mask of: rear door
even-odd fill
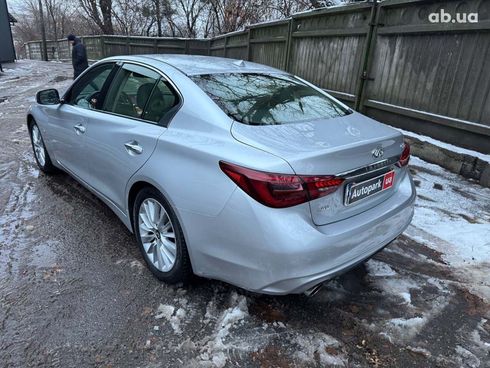
[[[126,185],[130,178],[148,159],[155,148],[159,136],[166,131],[166,124],[180,102],[179,96],[166,80],[156,71],[146,67],[126,62],[120,69],[112,82],[104,101],[101,110],[93,110],[88,113],[84,158],[89,166],[85,180],[99,192],[124,211],[126,202],[125,195]]]

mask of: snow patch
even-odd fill
[[[407,229],[404,234],[415,241],[442,254],[442,259],[451,266],[461,280],[468,283],[471,291],[488,301],[490,297],[490,285],[488,281],[488,274],[490,270],[490,210],[482,203],[490,203],[490,189],[482,187],[455,174],[447,172],[439,166],[428,163],[416,157],[412,157],[411,164],[416,172],[414,178],[418,183],[417,192],[418,196],[415,206],[415,213],[411,224]],[[439,183],[438,190],[433,186]]]
[[[423,142],[426,142],[441,148],[443,148],[453,152],[464,154],[475,157],[477,157],[482,160],[490,163],[490,155],[486,154],[476,151],[453,145],[427,136],[418,134],[413,132],[404,130],[399,128],[394,128],[400,131],[404,136],[415,138]]]
[[[381,277],[394,276],[397,274],[390,266],[383,262],[378,261],[373,259],[370,259],[366,264],[368,272],[371,276],[377,277]]]
[[[445,259],[453,265],[459,265],[490,260],[490,223],[470,223],[462,218],[454,218],[440,216],[437,210],[430,208],[418,207],[413,220],[412,225],[446,242],[450,247],[445,246],[446,255]],[[439,249],[440,242],[428,241],[419,236],[417,240],[422,240],[428,247]],[[409,229],[408,234],[412,234],[415,232]]]
[[[487,322],[487,319],[483,318],[482,319],[475,330],[471,333],[471,338],[479,348],[483,350],[485,355],[490,355],[490,341],[486,341],[482,340],[481,335],[481,333],[487,334],[486,330],[485,330],[484,326]]]
[[[424,356],[428,358],[431,357],[432,354],[427,349],[418,347],[407,346],[406,349],[410,351]]]
[[[176,309],[173,305],[168,305],[160,304],[157,310],[157,315],[155,315],[155,319],[160,319],[165,318],[166,321],[170,323],[170,325],[176,334],[182,334],[181,326],[181,322],[187,315],[186,311],[182,308]]]
[[[396,318],[389,320],[389,322],[393,329],[397,330],[399,334],[405,337],[410,338],[416,335],[427,322],[427,319],[424,317],[415,317],[407,319],[401,318]]]
[[[170,305],[166,305],[160,304],[157,310],[158,314],[154,317],[157,319],[165,318],[165,319],[169,320],[173,314],[175,309],[175,307]]]
[[[407,304],[411,304],[411,289],[420,289],[420,286],[411,279],[401,278],[378,278],[374,280],[376,286],[384,292],[397,296],[403,300]]]
[[[212,357],[212,362],[217,368],[221,368],[225,367],[227,361],[227,357],[226,356],[223,352],[219,352]]]
[[[418,313],[414,316],[409,318],[393,318],[385,321],[384,327],[378,324],[368,326],[373,330],[379,330],[381,327],[380,335],[382,332],[389,341],[407,341],[417,335],[427,323],[427,322],[432,320],[449,304],[449,298],[445,295],[436,298],[432,301],[430,309],[421,312],[418,308],[413,309]]]
[[[246,319],[249,315],[246,297],[240,296],[236,293],[232,293],[230,302],[231,307],[227,308],[216,321],[214,333],[209,338],[205,344],[201,349],[199,357],[202,364],[211,361],[213,365],[220,368],[225,366],[227,361],[227,355],[224,353],[231,349],[245,351],[255,350],[245,341],[236,341],[233,339],[228,340],[231,330]],[[207,309],[205,318],[210,320],[215,309],[214,302],[211,302]]]
[[[476,357],[476,355],[459,345],[455,348],[457,356],[456,359],[461,366],[464,367],[468,367],[475,368],[480,367],[481,362],[479,361],[481,360]]]
[[[347,358],[339,351],[340,347],[339,341],[329,335],[322,333],[317,333],[310,335],[303,335],[297,336],[293,342],[299,346],[299,350],[294,355],[297,359],[305,363],[315,363],[317,355],[322,366],[328,365],[331,366],[346,367],[348,363]]]

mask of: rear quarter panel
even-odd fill
[[[210,123],[196,110],[182,110],[175,116],[170,128],[159,139],[154,153],[143,167],[132,177],[128,186],[128,193],[133,184],[141,181],[150,183],[158,189],[170,203],[179,220],[183,230],[194,271],[201,272],[203,268],[201,255],[208,252],[210,247],[217,246],[222,247],[227,245],[219,242],[225,229],[221,227],[208,227],[207,224],[222,213],[232,195],[239,188],[220,170],[219,161],[221,160],[270,171],[292,173],[290,166],[282,159],[240,143],[233,139],[228,129]],[[225,234],[234,233],[233,229],[227,228]],[[241,209],[232,208],[232,212],[240,213]]]
[[[158,140],[156,149],[148,161],[131,179],[128,190],[135,183],[139,181],[147,181],[159,188],[173,206],[176,211],[180,212],[185,211],[213,217],[218,215],[237,186],[220,170],[219,161],[221,160],[259,169],[277,172],[292,173],[290,166],[282,159],[238,142],[232,138],[228,129],[214,125],[202,118],[195,111],[181,111],[174,118],[171,126]]]

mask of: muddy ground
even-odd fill
[[[66,88],[71,71],[69,64],[22,61],[16,64],[5,65],[6,73],[0,77],[0,289],[0,367],[58,366],[63,367],[326,367],[490,367],[490,308],[487,297],[490,281],[488,261],[468,260],[468,267],[453,265],[443,252],[445,242],[428,230],[416,225],[368,263],[330,282],[312,299],[296,295],[281,297],[254,295],[220,282],[198,278],[187,287],[171,287],[157,281],[145,267],[133,237],[105,205],[67,175],[45,176],[35,166],[25,123],[25,113],[36,91],[47,86]],[[430,198],[423,187],[440,181],[444,193],[452,202],[470,201],[474,207],[462,212],[459,220],[484,224],[490,220],[490,194],[475,184],[415,159],[411,168],[420,190],[417,211],[431,208],[441,216],[454,216],[454,211],[444,201]],[[426,240],[418,240],[421,234],[426,234]]]

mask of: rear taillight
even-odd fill
[[[404,142],[403,149],[402,153],[399,160],[396,165],[399,167],[401,167],[405,166],[409,163],[410,157],[410,145],[406,142]]]
[[[343,183],[344,179],[333,176],[302,176],[286,174],[278,174],[259,171],[220,161],[219,165],[223,172],[231,178],[240,188],[257,201],[269,207],[278,208],[290,207],[319,198],[334,192]]]

